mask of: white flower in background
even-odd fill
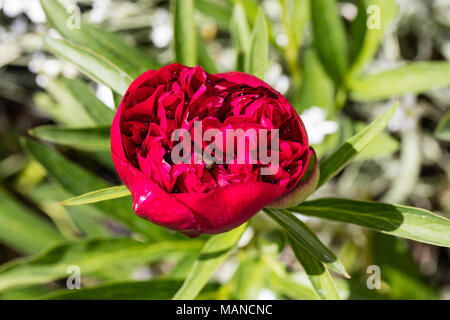
[[[155,46],[159,48],[163,48],[169,45],[173,35],[173,30],[169,12],[167,9],[159,8],[155,10],[155,11],[151,18],[152,30],[150,36],[151,41],[153,42]]]
[[[271,290],[266,288],[259,291],[257,300],[276,300],[276,296],[274,292]]]
[[[98,99],[102,101],[105,105],[112,109],[114,109],[114,102],[113,95],[111,89],[106,86],[102,85],[103,84],[98,84],[96,90],[96,95]]]
[[[281,9],[280,2],[277,0],[264,0],[262,4],[264,11],[271,20],[279,21],[281,17],[282,7]]]
[[[101,23],[105,18],[110,8],[111,2],[111,0],[95,0],[93,6],[92,10],[90,11],[89,18],[91,22],[96,23]]]
[[[324,140],[325,136],[333,133],[337,131],[338,127],[337,123],[333,121],[326,120],[326,113],[320,108],[316,106],[312,106],[311,108],[307,109],[300,115],[305,125],[308,135],[310,144],[319,144]]]
[[[0,7],[3,11],[5,15],[11,18],[16,17],[24,12],[33,23],[41,23],[45,22],[45,14],[42,9],[39,0],[0,0]]]
[[[387,125],[388,129],[392,131],[409,131],[414,129],[417,125],[417,120],[420,116],[422,109],[418,107],[417,100],[417,96],[412,94],[408,94],[403,97],[394,115]],[[388,109],[392,104],[392,102],[386,104],[385,108],[383,108],[384,111]]]
[[[281,65],[277,63],[273,63],[267,71],[264,76],[264,80],[269,84],[276,90],[280,92],[281,94],[285,94],[288,90],[290,85],[290,81],[289,77],[283,74],[282,73],[282,69]]]

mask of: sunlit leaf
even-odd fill
[[[194,253],[201,248],[201,242],[193,240],[186,241],[164,242],[149,244],[126,238],[120,239],[99,239],[89,240],[73,243],[64,243],[50,249],[38,255],[27,258],[14,260],[0,267],[0,291],[13,287],[44,283],[68,277],[67,268],[73,265],[78,266],[83,274],[87,275],[103,269],[107,266],[136,266],[140,264],[153,262],[171,257]]]
[[[252,33],[248,55],[246,57],[245,66],[246,72],[252,74],[258,78],[263,79],[265,73],[268,66],[268,62],[269,44],[268,36],[267,23],[263,9],[259,9],[258,13]]]
[[[41,0],[41,4],[49,22],[64,38],[76,44],[83,46],[110,61],[115,65],[129,74],[133,77],[137,77],[141,73],[149,69],[158,68],[158,64],[150,53],[145,53],[127,44],[118,36],[99,27],[92,25],[81,19],[81,14],[78,21],[71,21],[77,17],[77,7],[64,8],[58,0]],[[72,27],[71,23],[79,22],[79,25]],[[71,14],[69,10],[72,8],[74,10]]]
[[[115,187],[111,187],[98,190],[87,193],[79,196],[73,197],[62,202],[65,206],[74,206],[93,203],[114,199],[123,197],[130,196],[130,192],[126,186],[117,186]]]
[[[287,210],[281,210],[267,209],[267,208],[263,210],[286,231],[294,240],[298,242],[298,245],[302,247],[320,261],[326,264],[328,268],[346,277],[350,277],[346,272],[344,267],[337,257],[332,253],[304,223]]]
[[[346,141],[343,145],[324,161],[320,164],[320,177],[318,187],[322,185],[342,169],[349,161],[366,147],[386,126],[396,111],[398,104],[397,103],[378,117],[369,125],[358,133]]]
[[[247,224],[244,224],[239,227],[225,233],[212,236],[205,244],[197,260],[194,264],[183,284],[174,296],[173,300],[187,300],[194,299],[206,284],[215,271],[226,259],[231,253],[246,228]]]
[[[303,247],[299,245],[299,243],[290,236],[287,236],[292,249],[299,262],[301,263],[316,293],[320,299],[325,300],[339,300],[340,298],[335,285],[329,273],[322,262],[312,255]]]
[[[6,191],[0,188],[0,241],[4,244],[22,253],[30,254],[39,252],[47,248],[64,239],[52,224],[22,204]]]
[[[433,89],[445,87],[450,85],[450,63],[444,62],[413,62],[396,68],[369,75],[353,80],[350,84],[351,96],[354,100],[363,102],[380,100],[389,98],[398,97],[410,93],[422,93]]]
[[[103,180],[75,163],[70,161],[54,150],[44,145],[29,139],[24,139],[23,143],[25,150],[44,166],[48,172],[63,188],[74,196],[101,189],[106,188],[111,186]],[[133,213],[131,199],[127,198],[121,198],[92,204],[97,208],[108,216],[114,218],[123,223],[131,229],[142,233],[144,236],[154,240],[159,240],[179,238],[179,236],[171,233],[166,229],[155,225],[138,217]]]
[[[96,124],[101,125],[111,125],[114,115],[114,111],[108,107],[101,101],[97,98],[95,94],[83,81],[76,79],[62,78],[62,80],[75,98],[81,103],[86,111],[95,122]]]
[[[432,213],[424,209],[412,207],[384,203],[333,198],[326,198],[305,202],[290,210],[312,216],[349,223],[355,224],[393,235],[435,245],[441,246],[450,247],[450,220]]]
[[[112,62],[104,57],[85,47],[63,40],[59,40],[48,37],[44,37],[44,41],[45,47],[53,53],[77,66],[81,71],[94,80],[107,86],[118,93],[123,95],[132,81],[133,80],[132,76],[127,73]]]
[[[65,127],[50,125],[46,125],[31,129],[29,133],[34,136],[44,140],[82,150],[91,151],[110,151],[110,127],[95,127],[77,128]]]
[[[278,293],[291,299],[298,300],[317,300],[317,295],[314,291],[307,287],[295,281],[288,275],[282,277],[273,273],[270,279],[270,285],[271,289]]]
[[[195,66],[197,62],[197,41],[196,37],[197,35],[195,25],[193,0],[172,0],[173,13],[174,39],[174,43],[173,41],[176,62],[189,66]]]

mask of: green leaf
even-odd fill
[[[401,96],[410,93],[422,93],[433,89],[445,87],[450,85],[450,63],[444,62],[412,62],[400,67],[374,74],[365,76],[354,80],[350,82],[351,97],[356,101],[365,102],[386,99]]]
[[[197,35],[195,25],[193,0],[172,0],[173,13],[174,39],[174,49],[176,62],[189,66],[195,66],[197,63],[197,50],[196,37]]]
[[[251,38],[251,34],[246,15],[245,11],[240,1],[234,5],[232,17],[230,23],[230,30],[233,40],[234,48],[238,51],[245,52],[243,53],[247,54],[250,48]]]
[[[49,22],[64,38],[74,43],[87,48],[91,50],[100,56],[104,57],[120,68],[124,70],[134,78],[146,70],[159,67],[156,59],[151,57],[150,53],[145,53],[127,44],[118,36],[101,28],[80,20],[79,28],[69,27],[68,23],[70,22],[71,17],[66,9],[56,0],[41,0],[41,4]]]
[[[133,81],[133,77],[111,61],[89,49],[86,47],[63,40],[58,40],[45,36],[44,41],[45,47],[54,54],[72,63],[80,69],[84,73],[95,81],[102,83],[118,93],[123,95],[132,81]]]
[[[260,7],[258,12],[252,33],[248,55],[246,57],[246,62],[245,66],[246,72],[252,74],[258,78],[263,79],[265,74],[266,69],[268,66],[269,42],[268,34],[267,23],[264,12]]]
[[[320,170],[320,177],[318,187],[322,185],[341,170],[351,159],[365,148],[386,126],[396,111],[398,104],[397,103],[375,119],[371,124],[349,139],[337,150],[330,156],[321,163]]]
[[[78,195],[100,189],[110,187],[110,185],[101,179],[77,164],[68,160],[56,151],[35,141],[28,139],[23,139],[22,143],[26,151],[34,158],[43,165],[50,175],[67,191],[74,195]],[[130,199],[124,198],[121,198],[92,204],[97,208],[108,216],[112,217],[123,223],[131,229],[142,233],[144,236],[157,241],[159,240],[179,238],[179,236],[171,233],[166,229],[155,225],[136,216],[132,211],[132,205]]]
[[[231,253],[246,228],[247,224],[244,224],[228,232],[212,236],[208,240],[205,244],[198,258],[194,264],[189,274],[181,287],[173,297],[174,300],[187,300],[194,299],[206,284],[215,271],[227,258]]]
[[[294,300],[317,300],[317,294],[312,290],[310,288],[298,283],[294,280],[287,274],[282,277],[272,272],[270,279],[270,288],[279,294],[280,294]]]
[[[195,240],[167,242],[162,242],[151,244],[142,243],[131,239],[125,238],[121,239],[99,239],[89,240],[73,243],[64,243],[50,249],[38,255],[27,258],[14,260],[0,267],[0,291],[8,288],[36,284],[40,284],[68,277],[67,266],[77,265],[84,276],[103,270],[107,266],[136,266],[140,264],[149,263],[175,256],[182,256],[186,254],[191,254],[201,248],[201,242]]]
[[[77,128],[65,127],[50,125],[45,125],[29,130],[29,134],[44,140],[63,145],[72,147],[76,149],[88,151],[110,151],[110,127],[93,127]]]
[[[304,223],[287,210],[275,210],[267,208],[263,210],[276,222],[301,246],[320,261],[326,264],[332,270],[348,278],[350,277],[346,272],[344,267],[339,260],[318,238]]]
[[[31,200],[42,207],[50,206],[56,210],[67,213],[85,237],[102,237],[111,236],[112,232],[105,223],[101,223],[108,218],[98,210],[92,206],[76,207],[69,207],[65,208],[60,202],[61,200],[69,198],[71,194],[66,191],[54,181],[45,181],[32,189],[27,195]]]
[[[228,1],[222,1],[200,0],[195,0],[195,9],[202,13],[204,15],[208,17],[212,18],[213,22],[217,24],[221,29],[228,30],[230,18],[232,14],[232,8]]]
[[[121,58],[119,59],[110,59],[118,65],[123,68],[135,78],[142,73],[151,69],[159,69],[161,66],[156,59],[151,53],[147,51],[145,52],[140,50],[135,47],[124,42],[120,37],[113,33],[99,27],[90,25],[89,28],[89,35],[102,46],[102,50],[98,53],[108,58],[110,56],[106,52],[112,52]],[[123,62],[131,63],[133,69],[128,69],[125,65],[122,67]]]
[[[355,224],[389,234],[422,242],[440,246],[450,247],[450,220],[432,213],[424,209],[399,205],[376,202],[349,200],[348,199],[326,198],[305,202],[290,210],[311,216]]]
[[[207,73],[218,73],[218,71],[215,63],[209,52],[207,47],[203,40],[202,40],[200,36],[199,35],[197,43],[198,47],[198,57],[199,63]]]
[[[448,111],[439,122],[435,131],[434,134],[437,138],[446,141],[450,141],[450,111]]]
[[[57,104],[54,109],[57,113],[57,117],[55,121],[72,126],[90,126],[95,125],[95,121],[83,105],[71,91],[61,79],[51,79],[46,86],[46,90]],[[53,112],[49,112],[50,116],[53,116]],[[51,110],[44,110],[47,112]]]
[[[50,293],[55,290],[50,288],[39,285],[34,285],[36,286],[32,286],[8,289],[0,292],[0,300],[33,300],[39,298],[39,297]]]
[[[358,3],[358,15],[352,25],[352,50],[351,54],[353,63],[349,76],[349,77],[353,77],[359,73],[362,69],[375,55],[378,49],[379,45],[388,26],[396,16],[398,11],[398,7],[395,1],[391,0],[360,0]]]
[[[108,107],[101,101],[97,98],[94,92],[88,87],[86,83],[78,79],[61,78],[62,80],[75,98],[76,98],[79,103],[81,103],[86,111],[95,122],[96,124],[101,125],[111,125],[114,115],[114,111]]]
[[[59,241],[63,240],[63,238],[52,224],[26,207],[16,200],[4,189],[0,187],[0,241],[9,247],[26,254],[31,254],[39,252],[53,245]]]
[[[439,300],[439,296],[436,291],[433,284],[426,280],[412,256],[410,248],[407,241],[390,236],[382,233],[374,232],[370,238],[370,247],[373,259],[372,264],[379,266],[382,274],[382,278],[388,285],[385,291],[389,298],[395,300]]]
[[[313,106],[317,106],[325,110],[328,114],[334,110],[334,85],[332,80],[323,68],[316,54],[313,49],[308,49],[305,55],[304,61],[304,77],[301,88],[295,96],[295,108],[299,114],[300,113]]]
[[[63,205],[70,206],[74,206],[99,202],[128,196],[130,196],[130,192],[126,186],[117,186],[115,187],[111,187],[98,190],[83,194],[79,196],[73,197],[62,202]]]
[[[316,293],[320,299],[325,300],[339,300],[340,298],[335,285],[329,273],[322,262],[312,255],[306,250],[295,240],[290,236],[287,237],[294,253],[298,260],[302,265]]]
[[[255,256],[248,256],[240,263],[238,268],[234,276],[233,282],[235,284],[232,296],[233,299],[242,300],[253,300],[258,299],[258,296],[261,290],[264,289],[267,284],[267,279],[270,274],[270,270],[267,266],[262,260]]]
[[[311,5],[313,37],[313,45],[325,69],[338,86],[345,77],[348,65],[348,61],[347,42],[343,23],[340,17],[337,5],[336,0],[310,0]]]
[[[176,292],[178,288],[182,285],[182,281],[178,280],[153,279],[148,281],[125,281],[109,283],[104,284],[94,287],[77,290],[62,290],[38,298],[41,300],[169,300]],[[216,286],[208,286],[203,290],[207,292],[217,288]]]

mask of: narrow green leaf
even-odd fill
[[[222,1],[200,0],[195,0],[195,9],[202,13],[204,15],[211,18],[221,29],[228,31],[229,24],[230,18],[232,14],[232,8],[231,4],[227,1]]]
[[[450,63],[446,62],[412,62],[400,67],[374,74],[365,76],[350,82],[351,97],[357,101],[364,102],[380,100],[395,97],[401,96],[408,93],[422,93],[434,89],[450,86]]]
[[[134,78],[143,72],[149,69],[158,68],[158,64],[155,59],[149,53],[145,53],[127,44],[118,36],[99,27],[90,24],[80,18],[79,24],[79,28],[70,26],[72,19],[76,17],[77,13],[75,12],[71,15],[61,4],[58,0],[41,0],[42,7],[50,24],[66,39],[74,43],[87,48],[110,61],[128,73]]]
[[[109,283],[104,284],[94,287],[77,290],[62,290],[39,297],[40,300],[168,300],[175,294],[177,290],[182,284],[181,280],[154,279],[147,281],[125,281]],[[208,292],[218,288],[213,285],[205,287],[204,291]]]
[[[77,265],[85,276],[101,270],[108,266],[136,266],[144,263],[148,263],[171,257],[191,254],[201,248],[201,242],[193,240],[186,241],[162,242],[149,244],[126,238],[120,239],[99,239],[89,240],[73,243],[64,243],[50,249],[38,255],[27,258],[14,260],[0,267],[0,291],[8,288],[36,284],[40,284],[68,277],[67,268],[72,265]]]
[[[117,186],[115,187],[111,187],[98,190],[83,194],[79,196],[73,197],[62,202],[63,205],[70,206],[74,206],[93,203],[114,199],[123,197],[130,196],[130,192],[126,186]]]
[[[240,1],[237,1],[233,9],[232,17],[230,23],[230,29],[233,40],[234,47],[237,51],[241,51],[246,54],[249,52],[251,40],[251,35],[250,28],[248,24],[247,17],[244,9]]]
[[[310,0],[311,7],[313,36],[313,45],[325,69],[338,86],[344,78],[348,67],[348,57],[347,42],[343,22],[339,14],[336,0]]]
[[[95,122],[96,124],[101,125],[111,125],[114,115],[114,111],[108,107],[101,101],[97,98],[94,92],[90,89],[86,83],[78,79],[61,78],[62,80],[75,98],[81,103],[86,111]]]
[[[317,300],[317,294],[312,290],[310,288],[298,283],[294,280],[287,274],[283,277],[276,274],[272,273],[270,280],[270,288],[279,294],[280,294],[294,300]]]
[[[218,71],[215,63],[209,52],[207,47],[203,40],[202,40],[200,36],[198,36],[198,42],[197,40],[198,50],[198,57],[199,63],[207,73],[218,73]]]
[[[340,300],[340,298],[335,285],[329,273],[322,262],[317,259],[301,246],[300,247],[299,243],[290,236],[287,236],[292,249],[299,262],[301,263],[314,289],[319,298],[323,300]]]
[[[114,105],[115,109],[118,109],[123,98],[123,96],[113,91],[113,95]]]
[[[41,296],[51,293],[54,289],[46,287],[39,285],[24,287],[17,288],[13,288],[0,292],[0,300],[33,300],[37,299]]]
[[[0,241],[8,246],[22,253],[31,254],[39,252],[53,245],[59,241],[63,240],[63,238],[52,224],[14,199],[7,191],[0,187]]]
[[[295,95],[295,108],[299,114],[300,113],[313,106],[318,106],[329,113],[334,110],[334,84],[332,80],[327,74],[313,49],[308,49],[305,55],[304,62],[304,77],[301,88]]]
[[[110,151],[110,127],[94,127],[78,128],[64,127],[51,125],[39,126],[41,127],[34,128],[29,131],[30,135],[37,137],[44,140],[63,145],[72,147],[76,149],[88,151]]]
[[[307,215],[319,217],[348,223],[352,223],[396,236],[436,245],[441,246],[450,247],[450,221],[429,211],[419,208],[376,202],[350,200],[346,199],[327,198],[304,202],[291,210]]]
[[[173,298],[175,300],[187,300],[194,299],[206,284],[215,271],[226,259],[231,253],[246,228],[247,224],[244,224],[239,227],[227,232],[210,237],[204,246],[197,260],[194,264],[189,274],[182,285]]]
[[[396,111],[398,104],[397,103],[375,119],[371,124],[349,139],[337,150],[330,156],[321,163],[320,170],[320,177],[318,187],[322,185],[341,170],[351,159],[365,148],[386,126]]]
[[[172,0],[173,11],[174,41],[174,49],[176,62],[189,66],[195,66],[197,63],[197,53],[196,34],[197,36],[195,25],[193,0]]]
[[[448,111],[439,122],[434,133],[435,136],[439,139],[446,141],[450,141],[450,111]]]
[[[358,15],[352,25],[352,57],[353,63],[349,77],[353,77],[359,73],[362,69],[375,55],[386,29],[395,17],[398,11],[398,7],[395,1],[391,0],[360,0],[358,3]]]
[[[252,74],[258,78],[263,79],[265,74],[266,69],[268,65],[269,43],[267,22],[265,16],[264,11],[260,8],[257,15],[250,42],[250,46],[248,54],[246,57],[246,72]]]
[[[304,223],[287,210],[281,210],[267,209],[267,208],[263,210],[288,233],[301,246],[320,261],[324,263],[332,270],[348,278],[350,277],[345,270],[345,268],[339,260],[318,238]]]
[[[233,279],[234,289],[231,298],[239,300],[253,300],[258,299],[258,296],[261,290],[267,286],[267,281],[271,271],[263,261],[257,257],[252,257],[250,256],[245,258],[245,260],[241,261]]]
[[[128,70],[125,65],[123,68],[135,78],[145,71],[152,69],[159,69],[161,66],[155,57],[153,57],[151,53],[147,51],[145,52],[140,50],[133,46],[126,43],[116,34],[96,26],[90,25],[88,30],[90,36],[102,46],[102,50],[98,53],[101,55],[109,51],[120,57],[120,59],[114,60],[120,67],[124,61],[131,63],[134,69]],[[108,58],[108,55],[104,56]]]
[[[110,187],[110,185],[90,172],[64,157],[56,151],[44,145],[29,139],[23,139],[22,142],[25,150],[35,159],[42,164],[51,176],[67,191],[74,195],[78,195],[100,189]],[[123,223],[131,229],[142,233],[144,236],[157,241],[168,239],[179,239],[179,235],[172,234],[166,229],[155,225],[138,217],[133,213],[131,199],[127,198],[121,198],[112,200],[100,202],[93,205],[108,216],[112,217]]]
[[[131,76],[112,62],[104,57],[99,55],[86,47],[82,46],[63,40],[58,40],[45,36],[44,41],[45,47],[53,53],[77,66],[82,72],[96,81],[104,84],[123,96],[129,85],[133,80],[132,76]]]
[[[72,126],[91,126],[95,125],[95,122],[81,102],[73,94],[69,88],[61,79],[57,78],[55,79],[50,79],[47,84],[45,90],[51,95],[51,99],[55,101],[57,105],[55,107],[57,114],[55,121]],[[54,113],[49,113],[51,117]]]

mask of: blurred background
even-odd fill
[[[357,99],[339,99],[339,88],[333,88],[333,81],[325,76],[324,68],[317,64],[317,57],[308,48],[313,36],[309,22],[310,16],[308,5],[293,20],[287,17],[288,0],[243,1],[244,6],[260,5],[266,14],[270,28],[270,63],[263,78],[276,89],[287,96],[305,122],[311,141],[321,158],[329,154],[341,143],[399,99],[399,110],[383,133],[337,177],[317,192],[314,197],[333,196],[365,200],[376,200],[416,206],[450,217],[450,142],[434,133],[439,122],[450,109],[450,88],[445,86],[418,94],[408,94],[364,102]],[[0,264],[40,251],[24,244],[24,239],[7,230],[36,223],[34,217],[52,225],[63,238],[72,239],[86,236],[123,235],[130,234],[126,228],[89,207],[64,207],[58,202],[72,195],[52,179],[43,167],[24,152],[20,141],[32,128],[47,124],[75,125],[86,122],[89,115],[76,105],[84,102],[72,91],[82,78],[84,88],[102,108],[109,108],[112,117],[114,106],[113,92],[107,87],[90,81],[73,66],[43,49],[42,34],[60,37],[46,20],[46,16],[38,0],[0,0]],[[356,226],[302,217],[316,233],[341,259],[352,277],[350,281],[338,285],[351,298],[432,299],[450,299],[450,249],[395,238],[366,230]],[[399,66],[408,61],[450,61],[450,0],[397,0],[398,11],[387,28],[375,57],[365,67],[365,72],[373,73]],[[134,0],[61,0],[76,23],[78,12],[83,22],[100,25],[148,54],[156,67],[174,61],[172,44],[173,24],[169,1]],[[195,0],[195,15],[199,38],[210,59],[203,60],[206,70],[221,72],[240,69],[240,53],[230,23],[234,1]],[[58,150],[69,159],[96,173],[110,183],[119,184],[107,152],[57,146]],[[352,26],[358,14],[358,1],[339,1],[338,6],[346,34],[352,35]],[[257,290],[235,289],[234,298],[277,298],[290,297],[264,285]],[[157,263],[132,269],[132,279],[149,279],[172,268],[171,263]],[[366,268],[372,264],[380,265],[383,271],[383,288],[377,291],[365,290]],[[56,284],[24,292],[0,293],[0,298],[35,297],[59,288],[60,284]],[[264,218],[256,218],[246,235],[248,244],[257,241],[256,247],[265,245],[259,228]],[[215,279],[220,284],[235,275],[237,257],[224,264]],[[301,270],[290,250],[285,250],[279,259],[294,272]],[[292,45],[292,38],[302,38],[297,44]],[[304,281],[304,275],[299,271],[298,282]],[[257,12],[249,16],[249,25]],[[423,78],[424,84],[434,79]],[[15,225],[18,217],[24,220]]]

